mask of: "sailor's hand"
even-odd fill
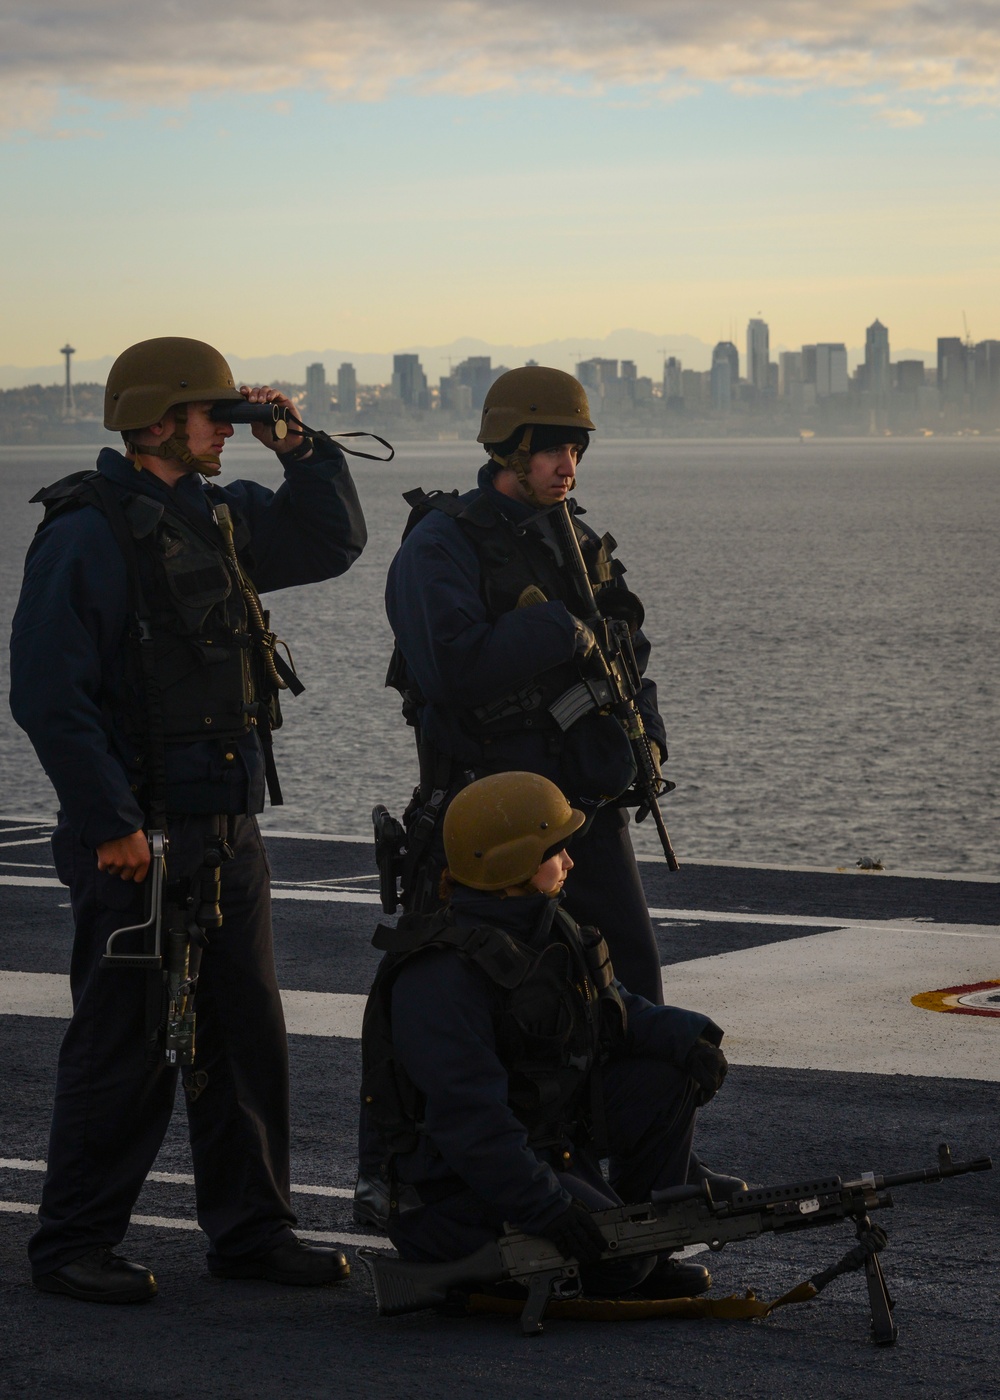
[[[703,1106],[711,1100],[721,1087],[728,1069],[728,1062],[722,1050],[703,1037],[699,1037],[687,1056],[682,1067],[698,1087],[697,1106]]]
[[[298,415],[293,401],[287,396],[267,386],[249,387],[241,384],[240,392],[248,402],[265,404],[272,403],[289,410],[291,416],[288,421],[288,433],[282,440],[276,437],[269,424],[255,423],[251,425],[252,433],[261,443],[280,456],[296,449],[302,445],[304,435],[293,426],[298,420]]]
[[[597,644],[596,636],[589,626],[581,620],[574,618],[574,657],[581,660],[587,660],[593,653]]]
[[[566,1259],[574,1258],[582,1265],[596,1263],[608,1246],[601,1231],[588,1208],[575,1199],[566,1210],[547,1226],[535,1232],[552,1242]]]
[[[105,873],[118,876],[123,880],[141,883],[146,877],[151,859],[149,844],[145,832],[140,829],[130,835],[101,843],[96,849],[98,869]]]

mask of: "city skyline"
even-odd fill
[[[975,1],[849,0],[834,9],[814,0],[763,0],[750,14],[715,0],[622,1],[612,12],[595,0],[555,0],[541,11],[521,0],[463,0],[424,11],[395,0],[342,1],[282,0],[223,16],[187,0],[166,7],[11,0],[0,20],[0,168],[6,200],[0,252],[6,274],[0,364],[45,364],[64,339],[100,325],[103,354],[153,334],[192,334],[249,357],[335,344],[363,353],[453,342],[474,326],[489,344],[528,344],[631,325],[681,326],[711,347],[760,309],[788,347],[816,333],[850,345],[875,312],[903,345],[925,348],[966,313],[976,338],[1000,321],[998,126],[1000,115],[1000,22]]]

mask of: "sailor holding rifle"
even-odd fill
[[[365,547],[366,529],[354,484],[340,448],[297,431],[290,400],[270,388],[237,389],[225,358],[204,342],[167,336],[131,346],[113,364],[106,391],[105,427],[122,432],[124,451],[101,450],[96,472],[80,473],[39,493],[46,516],[30,548],[12,636],[12,708],[56,790],[61,810],[52,845],[59,878],[69,887],[76,929],[71,968],[73,1014],[60,1051],[48,1160],[37,1231],[28,1245],[34,1284],[43,1291],[106,1304],[146,1301],[157,1293],[150,1269],[114,1254],[171,1118],[178,1072],[183,1067],[199,1222],[209,1239],[208,1266],[214,1276],[311,1285],[340,1281],[350,1272],[342,1252],[299,1241],[289,1199],[288,1048],[273,959],[268,865],[256,819],[267,789],[281,801],[270,743],[280,689],[301,690],[259,603],[259,591],[310,584],[345,573]],[[253,434],[283,465],[285,480],[276,492],[252,481],[216,484],[233,417],[254,421]]]

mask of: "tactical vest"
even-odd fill
[[[402,536],[404,541],[417,523],[434,509],[452,518],[475,549],[480,563],[481,595],[493,620],[516,608],[525,589],[534,585],[550,601],[563,601],[572,613],[576,605],[573,588],[531,517],[521,523],[513,521],[484,494],[415,490],[403,494],[412,509]],[[579,682],[579,673],[572,661],[550,668],[515,692],[472,710],[464,717],[469,728],[485,739],[546,723],[555,728],[547,713],[550,705]],[[571,515],[598,605],[625,572],[625,566],[612,556],[617,543],[609,533],[599,537]],[[397,645],[385,683],[399,690],[404,698],[404,715],[410,721],[421,701],[413,678]]]
[[[213,521],[198,521],[186,512],[138,492],[131,492],[97,472],[77,473],[40,492],[32,499],[46,506],[40,530],[54,517],[85,505],[95,506],[109,520],[126,562],[130,610],[125,693],[114,698],[130,742],[141,750],[150,730],[148,690],[155,690],[162,742],[179,743],[209,739],[234,740],[259,723],[268,731],[281,723],[274,693],[265,683],[241,590]],[[250,543],[249,529],[239,520],[233,537],[239,555]],[[144,637],[153,644],[140,663],[140,647]],[[108,501],[107,487],[114,493],[118,510]]]
[[[496,926],[454,921],[450,909],[430,916],[404,915],[395,928],[381,924],[372,942],[385,952],[366,1005],[362,1035],[362,1101],[379,1138],[386,1165],[395,1155],[415,1150],[422,1127],[424,1099],[395,1057],[392,1040],[391,1001],[393,983],[408,960],[429,948],[449,948],[485,973],[494,988],[494,1027],[498,1057],[508,1073],[510,1108],[527,1130],[529,1144],[537,1149],[573,1142],[594,1141],[603,1135],[602,1111],[594,1112],[593,1096],[601,1081],[591,1073],[625,1038],[627,1015],[616,986],[605,940],[595,928],[580,927],[561,909],[555,916],[552,941],[542,950],[532,948]]]

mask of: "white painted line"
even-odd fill
[[[288,1033],[292,1034],[360,1039],[364,1012],[367,997],[362,995],[282,990],[281,997]]]
[[[58,879],[49,877],[32,877],[8,875],[0,875],[0,885],[9,885],[21,887],[51,888],[66,889]]]
[[[72,1013],[72,1001],[68,976],[44,973],[27,973],[14,971],[0,970],[0,1015],[24,1015],[51,1018],[69,1019]]]
[[[280,829],[270,829],[261,825],[261,834],[266,838],[272,837],[284,839],[335,842],[374,846],[374,835],[363,836],[353,835],[338,835],[329,833],[305,832]]]
[[[862,1073],[898,1074],[1000,1082],[1000,1021],[984,1017],[940,1015],[912,1006],[911,997],[921,991],[994,980],[1000,972],[996,935],[948,930],[946,938],[927,937],[943,931],[932,926],[911,929],[868,925],[828,932],[677,964],[664,968],[665,997],[671,1004],[694,1008],[711,1016],[724,1030],[726,1056],[735,1064]]]
[[[293,900],[313,902],[357,903],[361,904],[380,905],[380,895],[349,889],[318,889],[284,888],[280,886],[272,886],[272,900]]]
[[[394,1248],[386,1237],[378,1234],[364,1235],[295,1229],[298,1238],[321,1243],[390,1250]],[[194,1232],[200,1232],[201,1228],[197,1222],[176,1218],[134,1214],[130,1220],[130,1225]],[[37,1215],[38,1204],[0,1200],[0,1213],[11,1213]]]
[[[50,840],[49,836],[26,838],[14,841],[0,841],[0,849],[28,846],[34,844],[49,844]],[[10,834],[5,830],[0,830],[0,835],[5,835]]]
[[[317,1185],[291,1183],[291,1193],[298,1194],[353,1199],[354,1193],[353,1188],[340,1188]],[[0,1170],[11,1170],[25,1172],[44,1172],[47,1168],[47,1164],[44,1160],[0,1159]],[[190,1174],[151,1171],[145,1179],[158,1183],[194,1186],[195,1178]]]

